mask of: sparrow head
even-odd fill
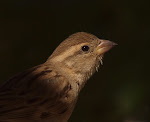
[[[98,68],[100,63],[102,63],[102,58],[104,53],[111,49],[114,45],[116,45],[115,43],[107,40],[100,39],[93,35],[85,32],[79,32],[70,36],[59,45],[53,53],[48,60],[49,61],[51,61],[57,65],[59,63],[77,73],[92,75],[95,70],[96,69]]]

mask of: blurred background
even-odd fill
[[[6,80],[14,74],[39,64],[44,63],[58,45],[62,41],[71,34],[76,32],[83,31],[91,33],[101,38],[110,40],[118,43],[118,46],[114,48],[105,55],[104,60],[104,64],[96,74],[90,79],[81,93],[76,107],[71,117],[69,122],[135,122],[139,121],[146,122],[150,122],[150,69],[149,65],[150,61],[150,0],[121,0],[123,1],[115,0],[49,0],[45,1],[39,0],[1,0],[0,3],[0,65],[1,68],[0,73],[0,79],[1,83]]]

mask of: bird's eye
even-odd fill
[[[87,52],[89,50],[89,46],[85,45],[83,46],[82,47],[82,51]]]

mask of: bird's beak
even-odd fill
[[[101,43],[99,44],[96,50],[97,54],[100,55],[101,55],[108,51],[113,47],[118,44],[115,43],[107,40],[100,40]]]

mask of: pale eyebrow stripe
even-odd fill
[[[78,50],[82,47],[81,46],[88,44],[86,43],[82,43],[74,46],[72,46],[66,50],[66,51],[61,53],[55,57],[54,57],[51,59],[59,62],[60,62],[64,61],[66,58],[72,55],[73,55],[78,51],[80,51]]]

